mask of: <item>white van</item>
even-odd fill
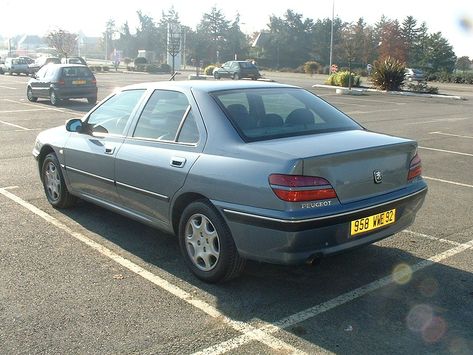
[[[11,75],[15,73],[18,75],[22,73],[29,75],[29,70],[27,61],[23,58],[17,58],[7,57],[5,60],[5,71]]]

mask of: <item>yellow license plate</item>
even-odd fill
[[[370,231],[394,223],[396,219],[396,209],[392,209],[390,210],[373,215],[352,221],[351,222],[351,236]]]
[[[78,85],[82,85],[86,83],[86,81],[84,80],[74,80],[73,79],[72,84]]]

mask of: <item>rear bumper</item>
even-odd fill
[[[97,87],[88,87],[66,88],[55,88],[55,90],[56,94],[59,99],[82,98],[88,98],[97,97]]]
[[[301,219],[287,219],[250,213],[225,207],[222,211],[231,231],[240,254],[245,258],[279,264],[301,264],[316,258],[338,253],[378,241],[401,231],[413,223],[417,212],[423,204],[428,187],[423,182],[421,188],[408,194],[382,202],[325,216]],[[350,221],[387,211],[396,208],[396,223],[353,237],[350,235]]]

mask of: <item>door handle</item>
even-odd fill
[[[174,167],[180,168],[184,167],[184,166],[186,162],[186,158],[182,157],[172,157],[170,163],[171,166]]]
[[[112,155],[114,154],[115,148],[116,147],[107,147],[106,145],[105,150],[105,154]]]

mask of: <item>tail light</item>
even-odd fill
[[[65,85],[65,83],[64,79],[61,78],[61,79],[57,81],[57,84],[60,85]]]
[[[337,196],[335,191],[328,181],[324,178],[307,176],[293,175],[273,174],[269,176],[269,182],[273,191],[277,197],[284,201],[291,202],[322,200],[336,198]]]
[[[96,80],[94,77],[91,81],[92,84],[96,84]]]
[[[421,160],[418,154],[416,153],[414,157],[412,158],[410,163],[408,176],[407,181],[411,181],[422,174],[422,167]]]

